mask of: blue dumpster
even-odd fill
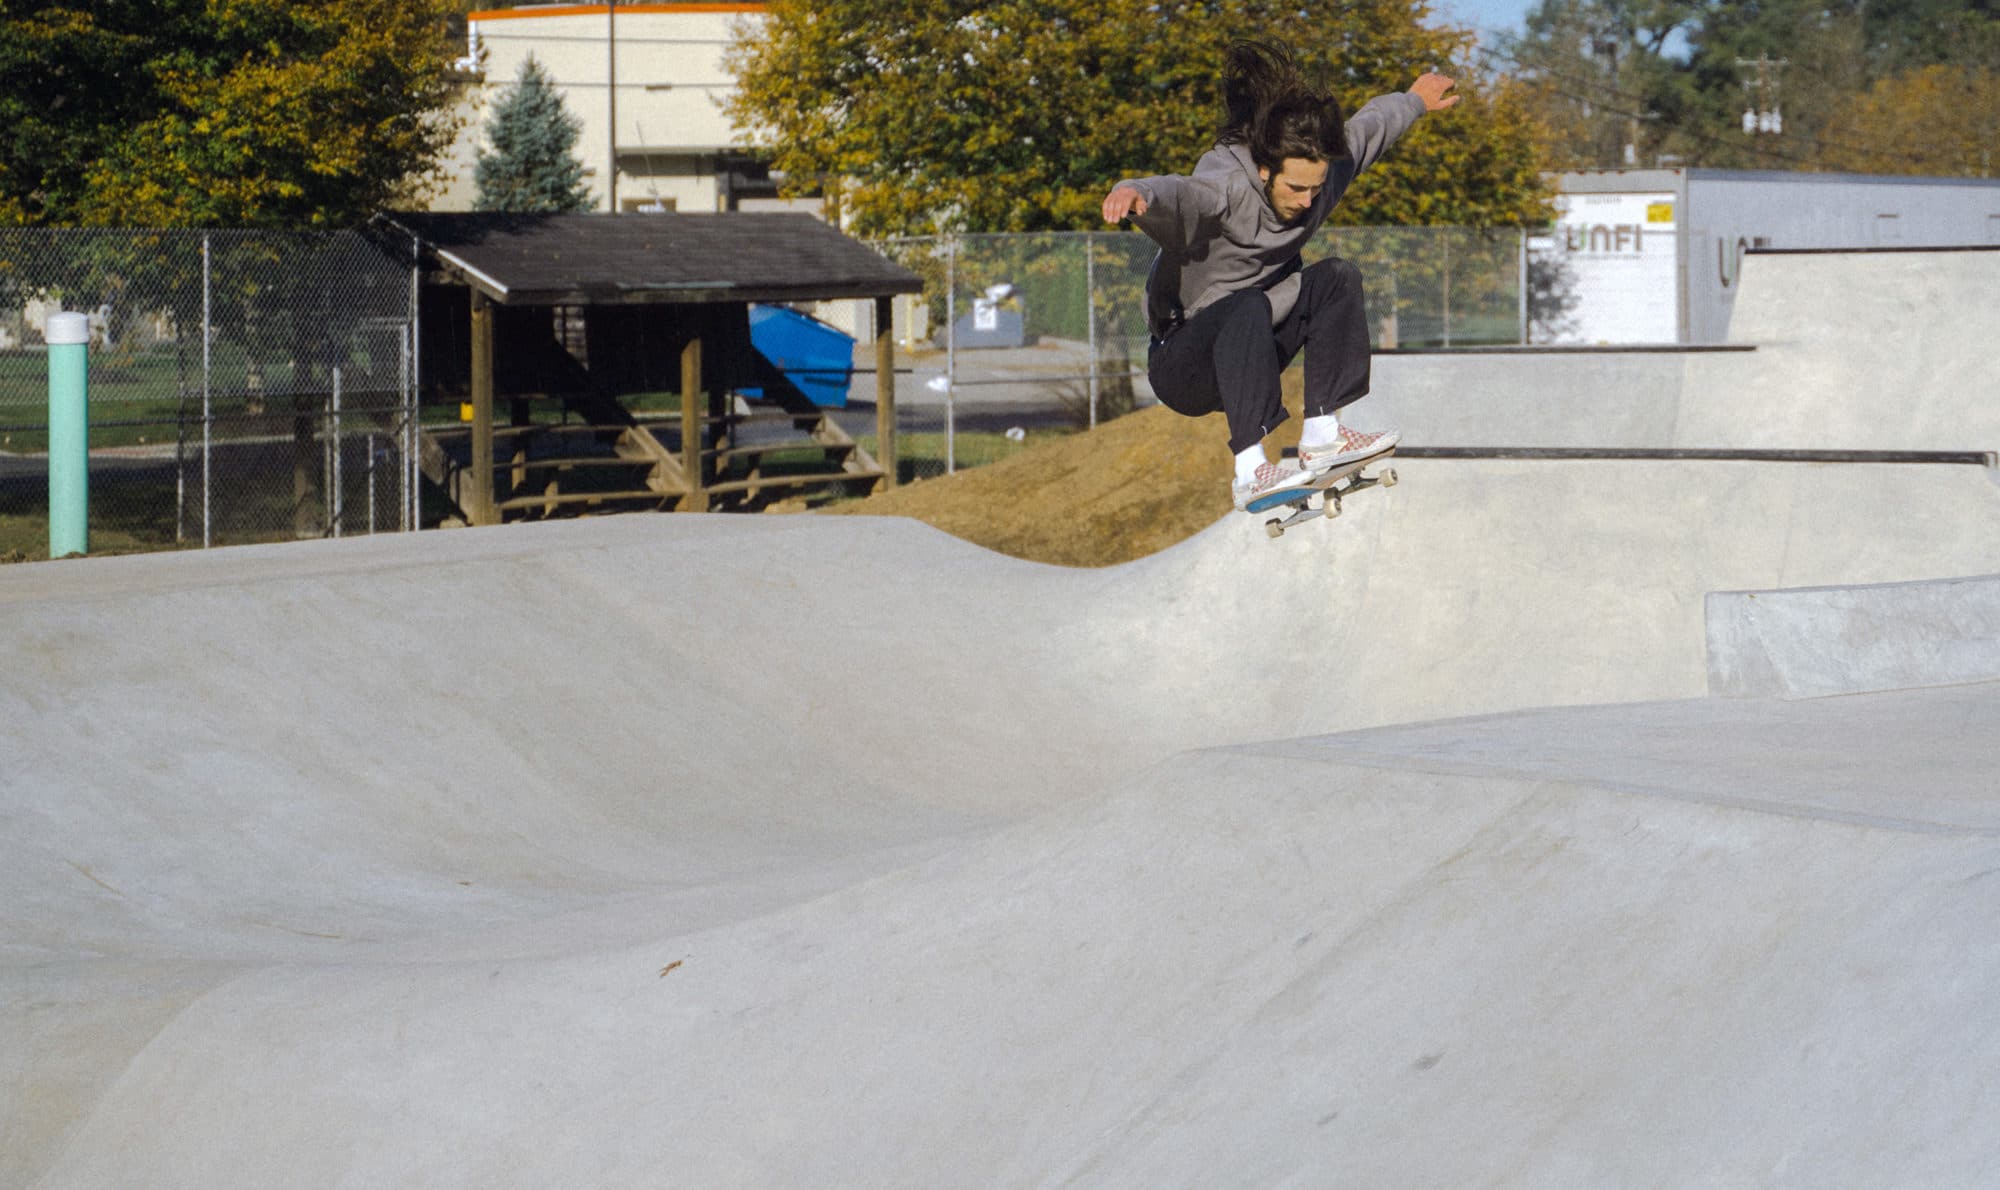
[[[783,306],[751,304],[749,310],[751,343],[756,352],[818,407],[846,408],[853,369],[854,338],[818,320]],[[741,390],[745,396],[756,400],[764,395],[761,388]]]

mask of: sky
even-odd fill
[[[1482,40],[1490,42],[1492,34],[1503,32],[1518,32],[1528,11],[1535,6],[1537,0],[1430,0],[1436,15],[1450,19],[1452,23],[1471,26],[1482,34]]]

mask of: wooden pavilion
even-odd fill
[[[467,412],[463,425],[425,431],[422,464],[471,525],[589,508],[646,508],[704,511],[811,484],[893,486],[896,466],[893,336],[888,331],[893,296],[923,291],[920,278],[812,216],[788,214],[520,215],[491,212],[383,215],[377,229],[410,236],[417,248],[422,286],[418,358],[423,392],[432,401],[459,396]],[[825,410],[814,407],[750,346],[749,304],[871,299],[875,308],[876,450],[870,455]],[[779,406],[767,419],[791,421],[795,434],[774,441],[746,442],[739,434],[747,421],[731,394],[755,385]],[[678,392],[678,417],[643,418],[632,409],[636,395]],[[764,467],[773,455],[788,459],[787,468]]]

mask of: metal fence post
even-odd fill
[[[212,282],[211,237],[205,232],[202,238],[202,542],[204,550],[211,547],[212,435],[212,343],[214,338],[212,323]]]
[[[1095,311],[1094,233],[1084,232],[1083,243],[1086,260],[1086,310],[1088,351],[1090,371],[1088,381],[1089,405],[1089,427],[1093,429],[1097,427],[1099,403],[1099,375],[1101,371]]]
[[[176,390],[175,476],[175,543],[181,544],[187,541],[187,495],[186,491],[188,442],[186,432],[186,405],[190,391],[182,370],[177,367]],[[177,303],[175,332],[177,341],[183,336],[186,328],[181,325]],[[183,237],[176,237],[173,242],[176,254],[189,242]],[[184,349],[177,347],[177,365],[184,362]]]
[[[1518,231],[1517,265],[1518,281],[1517,285],[1518,299],[1518,342],[1522,345],[1528,345],[1530,335],[1529,318],[1529,261],[1527,228],[1523,226]]]
[[[398,335],[401,354],[399,372],[400,403],[403,420],[402,433],[403,465],[401,472],[400,497],[402,528],[408,532],[416,529],[415,472],[416,413],[412,380],[414,365],[411,347],[414,325],[407,320]]]
[[[946,310],[947,382],[946,393],[946,473],[955,473],[955,393],[956,389],[955,306],[955,266],[958,241],[956,234],[946,236],[946,268],[947,296]]]
[[[407,384],[405,405],[407,426],[405,453],[405,494],[408,510],[407,528],[413,532],[421,529],[421,431],[420,420],[421,282],[422,246],[420,238],[413,235],[411,242],[412,257],[406,339]]]
[[[1442,345],[1446,348],[1452,347],[1451,324],[1451,255],[1450,250],[1451,240],[1450,229],[1442,229],[1440,237],[1443,268],[1441,301],[1442,311]]]
[[[88,455],[88,318],[84,313],[61,312],[48,315],[45,326],[48,378],[48,423],[49,551],[51,558],[88,553],[89,460]]]
[[[330,398],[330,454],[329,458],[330,486],[327,504],[332,537],[340,538],[343,507],[341,442],[341,413],[343,373],[341,365],[335,363],[332,367],[332,386]]]

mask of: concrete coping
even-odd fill
[[[1598,355],[1621,356],[1640,354],[1686,355],[1755,353],[1759,348],[1753,343],[1680,344],[1676,343],[1642,344],[1498,344],[1445,347],[1418,347],[1374,348],[1372,354],[1376,356],[1485,355]]]

